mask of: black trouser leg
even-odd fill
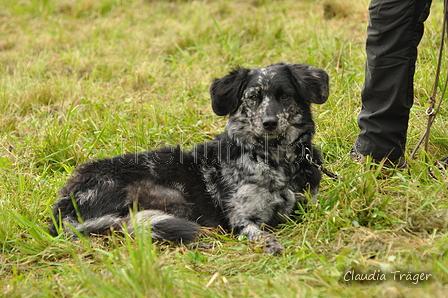
[[[410,109],[413,103],[413,80],[417,55],[417,47],[423,35],[423,23],[428,16],[431,0],[372,0],[369,7],[369,24],[367,29],[365,82],[362,91],[362,109],[358,118],[358,124],[361,131],[355,143],[355,147],[359,153],[378,159],[387,157],[391,160],[396,160],[404,154]]]

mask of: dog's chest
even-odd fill
[[[222,173],[224,180],[228,180],[228,183],[235,185],[252,184],[268,189],[272,192],[280,191],[286,187],[288,183],[288,180],[282,167],[271,160],[270,161],[259,155],[254,157],[248,154],[241,156],[237,159],[222,167]]]
[[[271,195],[266,196],[268,201],[275,201],[279,198],[287,198],[286,205],[289,205],[289,199],[291,191],[289,189],[289,178],[285,171],[284,167],[275,160],[272,159],[272,152],[267,155],[259,154],[255,155],[248,152],[239,156],[221,163],[212,165],[208,164],[203,166],[201,170],[207,193],[211,196],[216,205],[222,205],[223,200],[229,199],[242,188],[250,188],[255,191]],[[266,156],[269,156],[269,160]]]

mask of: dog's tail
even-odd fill
[[[127,223],[129,233],[131,232],[136,228],[145,228],[149,223],[151,230],[151,236],[155,239],[162,240],[166,240],[178,243],[187,243],[193,241],[198,235],[200,231],[200,226],[194,222],[171,215],[159,210],[144,210],[136,213],[133,218],[128,218]]]
[[[194,222],[171,215],[159,210],[144,210],[136,213],[132,216],[121,217],[114,215],[106,215],[101,217],[89,219],[81,223],[76,219],[68,217],[63,218],[63,222],[68,224],[75,230],[84,235],[101,234],[107,234],[112,229],[118,231],[123,229],[125,224],[128,232],[131,233],[137,229],[144,228],[148,229],[150,227],[151,233],[151,237],[158,240],[166,240],[178,243],[187,243],[193,241],[198,235],[200,231],[200,226]],[[50,234],[57,235],[56,227],[53,224],[50,228]],[[71,230],[64,226],[64,230]]]

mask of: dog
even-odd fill
[[[64,231],[77,231],[85,235],[108,234],[112,230],[123,230],[126,225],[127,232],[133,232],[136,227],[150,225],[152,238],[186,244],[197,238],[202,227],[222,227],[237,234],[245,234],[248,239],[259,241],[267,254],[280,254],[283,250],[282,244],[264,227],[274,227],[284,222],[299,209],[299,204],[304,202],[304,193],[309,192],[313,196],[317,195],[321,176],[318,166],[322,164],[321,155],[311,142],[316,129],[309,105],[325,103],[329,95],[329,77],[324,70],[301,64],[278,63],[261,68],[236,68],[227,75],[212,82],[210,89],[212,109],[219,116],[228,116],[226,129],[213,140],[198,145],[189,151],[182,151],[179,147],[167,148],[135,154],[129,154],[85,163],[76,168],[60,192],[59,199],[53,204],[53,217],[49,233],[55,236]]]

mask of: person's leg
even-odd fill
[[[367,29],[365,82],[362,91],[362,109],[358,118],[358,124],[361,130],[355,143],[354,151],[365,156],[369,155],[374,159],[379,160],[386,158],[393,162],[402,158],[404,154],[410,109],[413,103],[413,79],[417,54],[417,47],[423,35],[423,23],[428,16],[431,0],[372,0],[369,7],[369,24]]]

